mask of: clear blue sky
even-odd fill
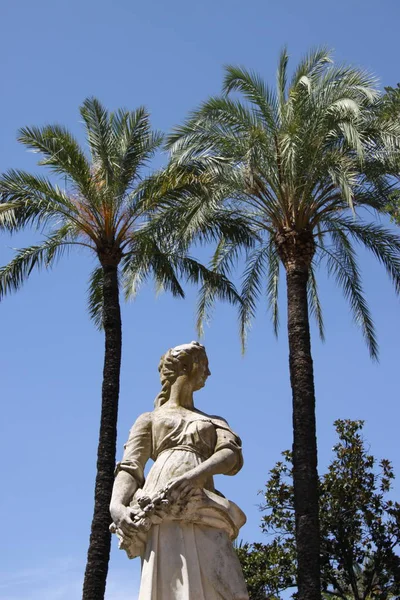
[[[0,68],[2,80],[0,142],[0,171],[13,167],[35,170],[35,158],[14,140],[19,126],[61,122],[81,138],[78,107],[87,95],[97,95],[109,108],[148,106],[155,127],[165,131],[182,120],[187,112],[210,94],[219,93],[224,63],[241,64],[258,71],[268,80],[273,80],[278,52],[287,43],[293,64],[313,45],[325,44],[335,49],[335,58],[366,67],[378,75],[382,85],[394,85],[400,80],[398,42],[400,11],[398,0],[355,0],[317,1],[205,0],[201,2],[149,0],[145,2],[92,0],[20,0],[1,4]],[[93,259],[80,253],[62,261],[51,273],[36,273],[22,291],[0,305],[2,386],[0,447],[2,538],[0,562],[0,600],[79,600],[92,512],[104,339],[90,324],[85,308],[87,279]],[[235,311],[220,305],[205,338],[212,374],[205,389],[196,396],[200,409],[225,416],[244,441],[245,466],[237,477],[221,479],[218,487],[244,509],[249,517],[240,537],[249,540],[260,539],[257,491],[262,488],[271,467],[291,442],[291,402],[288,371],[284,293],[282,288],[282,325],[280,338],[276,342],[263,304],[250,336],[248,353],[241,358]],[[327,328],[327,342],[323,346],[314,334],[313,345],[316,379],[320,470],[329,462],[334,441],[332,422],[337,418],[366,419],[365,433],[375,454],[392,459],[399,477],[394,492],[400,498],[399,409],[399,304],[382,270],[369,256],[361,255],[364,280],[379,335],[381,363],[373,365],[343,298],[332,282],[320,281]],[[166,295],[156,298],[150,284],[133,304],[123,307],[123,358],[118,447],[119,457],[130,426],[139,413],[149,410],[159,389],[157,366],[160,355],[170,347],[196,338],[194,328],[195,292],[189,289],[186,301],[173,300]],[[140,561],[129,561],[114,542],[106,600],[136,599]],[[25,233],[12,240],[3,237],[0,243],[0,265],[12,258],[12,247],[33,243],[36,235]]]

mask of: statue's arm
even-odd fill
[[[120,470],[117,474],[114,483],[110,507],[110,512],[115,523],[114,515],[117,517],[122,507],[128,507],[135,493],[139,486],[135,479],[127,471]]]
[[[176,496],[183,497],[190,494],[197,488],[202,488],[210,476],[221,474],[230,474],[235,468],[237,461],[237,457],[235,451],[228,448],[224,448],[217,451],[209,458],[186,473],[176,478],[169,483],[168,488],[172,492],[172,496]]]
[[[239,471],[243,464],[241,441],[239,437],[232,431],[226,421],[219,418],[213,420],[216,427],[217,441],[213,455],[206,460],[183,475],[173,480],[169,486],[171,490],[176,490],[177,495],[186,495],[194,488],[203,487],[209,477],[219,474],[234,475]]]
[[[114,522],[120,529],[129,531],[129,527],[133,525],[130,515],[129,505],[137,489],[143,485],[144,481],[144,469],[147,462],[151,455],[152,438],[151,413],[145,413],[139,417],[130,431],[129,438],[125,445],[122,461],[117,464],[117,472],[114,484],[110,506],[110,512]]]
[[[223,472],[227,475],[234,475],[243,467],[242,443],[239,436],[231,430],[227,422],[220,418],[218,420],[213,422],[217,424],[216,435],[217,433],[217,442],[215,448],[215,453],[223,449],[229,449],[233,452],[235,459],[230,470]]]
[[[223,448],[216,451],[212,456],[202,463],[193,468],[190,472],[195,480],[202,484],[211,476],[219,474],[226,474],[230,473],[237,463],[237,457],[235,451],[229,448]]]

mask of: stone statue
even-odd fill
[[[193,392],[203,387],[210,373],[205,348],[196,341],[170,349],[161,359],[159,367],[162,389],[155,401],[155,411],[141,415],[131,429],[122,460],[118,463],[110,510],[113,521],[110,529],[119,537],[119,546],[132,558],[139,556],[143,559],[139,600],[249,600],[240,565],[232,544],[246,518],[238,506],[214,489],[213,474],[235,475],[243,465],[240,439],[221,417],[207,415],[194,407]],[[144,474],[145,466],[150,457],[154,463],[145,479]]]

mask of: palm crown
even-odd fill
[[[247,265],[244,273],[240,311],[241,331],[243,342],[261,290],[263,276],[267,277],[267,296],[271,306],[275,331],[278,326],[278,286],[280,261],[287,269],[293,261],[304,261],[309,271],[308,286],[310,308],[317,318],[323,337],[323,324],[315,277],[315,267],[326,258],[328,273],[334,276],[348,298],[356,320],[361,326],[372,356],[377,356],[377,344],[372,320],[362,290],[354,243],[359,243],[372,251],[386,269],[400,292],[399,238],[381,225],[362,219],[372,211],[383,211],[391,189],[390,179],[377,166],[378,162],[398,147],[399,123],[376,117],[380,98],[373,79],[369,74],[350,67],[333,65],[328,51],[322,49],[311,53],[301,62],[288,83],[288,54],[283,50],[278,65],[276,91],[269,88],[259,76],[242,68],[227,66],[223,87],[224,96],[210,98],[180,127],[169,137],[168,143],[174,163],[214,175],[226,207],[238,211],[253,229],[255,247],[247,255]],[[222,236],[212,266],[227,274],[238,254],[237,244]],[[200,306],[207,307],[207,289],[203,288]],[[232,97],[232,92],[239,92],[245,101]],[[211,203],[207,218],[214,209]]]
[[[132,111],[120,110],[110,114],[95,98],[88,98],[79,109],[84,122],[91,161],[68,130],[58,125],[20,129],[18,140],[44,157],[39,164],[49,168],[65,182],[63,189],[47,178],[20,171],[12,170],[3,175],[0,182],[0,192],[3,198],[2,224],[9,229],[17,229],[25,225],[34,224],[48,232],[43,243],[20,250],[9,264],[0,270],[0,296],[19,288],[34,267],[49,266],[66,250],[74,246],[83,246],[96,254],[101,264],[91,273],[89,289],[89,310],[97,325],[102,324],[102,290],[103,266],[108,264],[120,268],[120,278],[127,297],[135,295],[141,282],[152,272],[159,288],[168,288],[174,295],[183,296],[183,290],[179,282],[179,275],[183,275],[195,282],[211,274],[174,243],[169,243],[161,231],[151,223],[150,217],[161,206],[172,201],[178,189],[181,196],[185,193],[185,183],[166,172],[144,177],[143,170],[161,145],[163,138],[160,133],[151,131],[148,113],[142,108]],[[225,292],[234,300],[234,288],[227,282],[222,282]]]

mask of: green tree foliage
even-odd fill
[[[394,87],[389,86],[385,87],[385,95],[383,98],[383,110],[387,116],[399,117],[400,113],[400,82]]]
[[[376,118],[383,102],[373,76],[366,72],[342,65],[335,66],[329,51],[323,48],[308,55],[299,63],[290,80],[288,70],[288,55],[285,49],[280,57],[275,88],[268,86],[258,74],[239,67],[227,66],[223,86],[224,95],[210,98],[166,139],[172,162],[198,175],[204,183],[203,195],[197,194],[176,205],[169,216],[176,214],[181,234],[194,238],[206,228],[218,228],[224,214],[225,229],[212,262],[213,268],[227,274],[231,273],[240,252],[237,242],[226,239],[239,223],[253,226],[253,247],[246,253],[247,265],[243,275],[240,327],[243,344],[264,289],[276,332],[279,324],[278,288],[280,265],[291,266],[289,259],[310,259],[308,289],[310,311],[317,320],[322,338],[324,330],[316,280],[317,269],[323,267],[342,289],[373,357],[377,357],[377,345],[373,324],[362,289],[356,249],[361,244],[379,260],[398,290],[400,268],[399,253],[400,239],[382,226],[363,219],[368,214],[379,216],[385,212],[388,199],[393,187],[390,177],[381,167],[387,164],[381,157],[397,152],[400,136],[400,121]],[[210,305],[206,286],[200,300],[199,325],[208,320]],[[297,240],[294,256],[288,256],[289,239]],[[308,235],[312,238],[308,244],[296,238]],[[233,226],[228,230],[229,217]]]
[[[398,83],[396,87],[385,87],[385,94],[382,101],[382,113],[384,118],[400,122],[400,84]],[[400,226],[400,190],[396,189],[390,194],[390,198],[387,205],[387,209],[391,217],[393,222]],[[394,158],[393,173],[400,183],[400,150],[399,148]]]
[[[393,467],[388,459],[378,460],[370,453],[368,445],[362,437],[363,421],[338,420],[334,423],[339,439],[333,449],[334,456],[326,474],[320,477],[321,581],[325,598],[348,600],[383,600],[400,597],[400,504],[392,500],[389,494],[394,477]],[[280,598],[283,590],[296,587],[296,547],[291,452],[282,452],[283,460],[277,463],[271,471],[264,494],[262,530],[274,539],[267,544],[241,544],[238,551],[252,600]]]
[[[282,266],[286,276],[290,375],[293,407],[293,458],[299,593],[300,600],[320,600],[317,451],[315,421],[315,396],[309,320],[310,314],[316,317],[322,338],[324,330],[316,276],[321,267],[340,286],[362,331],[372,357],[377,358],[378,348],[373,322],[363,291],[356,249],[360,245],[372,253],[385,268],[396,289],[400,293],[400,237],[370,216],[386,214],[393,183],[384,168],[399,144],[400,122],[379,116],[380,96],[374,77],[359,69],[333,63],[330,53],[323,48],[307,54],[290,76],[286,49],[280,54],[275,87],[269,87],[256,73],[232,65],[226,68],[222,95],[208,99],[168,139],[173,163],[198,174],[208,191],[200,202],[197,196],[184,204],[186,213],[177,215],[182,224],[182,235],[195,236],[196,231],[218,219],[224,210],[253,229],[253,246],[245,252],[245,267],[242,282],[240,313],[241,336],[244,345],[248,328],[254,317],[259,299],[264,297],[271,309],[275,332],[279,322],[278,289]],[[230,275],[240,253],[238,245],[222,233],[211,267],[224,275]],[[208,318],[215,293],[203,285],[199,306],[199,321]]]

